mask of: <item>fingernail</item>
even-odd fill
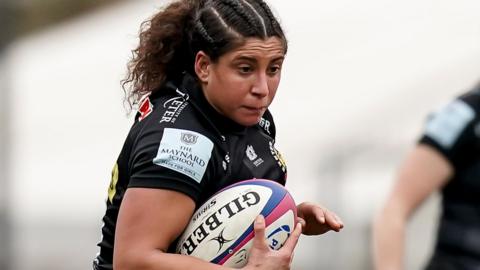
[[[298,222],[301,226],[302,224],[302,227],[305,226],[305,222],[306,221],[302,220]]]
[[[258,215],[256,219],[255,220],[256,223],[262,223],[263,219],[264,219],[263,215]]]
[[[303,231],[303,227],[301,223],[299,222],[298,222],[296,227],[295,230],[297,230],[297,228],[301,228],[299,229],[300,233]]]

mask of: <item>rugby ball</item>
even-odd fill
[[[294,228],[297,215],[295,202],[289,192],[280,184],[270,180],[262,179],[252,179],[239,182],[222,189],[205,202],[193,215],[187,227],[178,242],[176,249],[177,253],[194,256],[213,263],[235,268],[241,268],[247,263],[249,252],[254,236],[253,223],[256,217],[261,214],[265,217],[266,226],[265,235],[267,242],[271,248],[277,250],[282,247],[284,243]]]

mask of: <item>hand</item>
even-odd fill
[[[301,224],[297,223],[295,228],[282,247],[278,250],[273,250],[269,247],[265,238],[265,218],[261,215],[256,218],[254,225],[254,235],[253,244],[249,256],[247,265],[242,269],[249,270],[255,270],[259,269],[266,270],[289,270],[293,257],[293,253],[301,233]]]
[[[305,202],[297,205],[297,210],[298,220],[302,225],[303,230],[302,233],[306,235],[317,235],[322,234],[331,230],[338,232],[344,227],[343,223],[339,217],[334,213],[323,207],[310,202]]]

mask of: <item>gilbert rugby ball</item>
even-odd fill
[[[294,228],[297,215],[295,202],[289,192],[281,185],[271,180],[259,179],[253,179],[236,183],[223,189],[215,194],[200,207],[193,215],[187,228],[179,239],[176,250],[178,253],[197,257],[210,262],[235,268],[241,268],[247,263],[249,252],[254,237],[253,223],[256,217],[261,214],[265,217],[266,226],[265,235],[267,242],[271,248],[277,250],[282,247],[284,243]]]

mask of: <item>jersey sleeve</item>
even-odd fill
[[[134,144],[130,161],[130,176],[129,187],[138,187],[159,188],[173,190],[183,193],[191,197],[194,201],[198,201],[201,192],[207,178],[209,162],[211,158],[212,152],[214,146],[212,141],[206,136],[198,132],[191,130],[173,127],[164,127],[156,121],[150,121],[139,134]]]
[[[468,152],[472,150],[477,137],[476,133],[480,131],[477,126],[479,121],[478,108],[479,101],[477,96],[463,96],[449,103],[436,112],[430,115],[425,126],[424,132],[419,142],[431,146],[442,154],[456,169],[461,162],[464,162],[466,156],[470,155]]]

